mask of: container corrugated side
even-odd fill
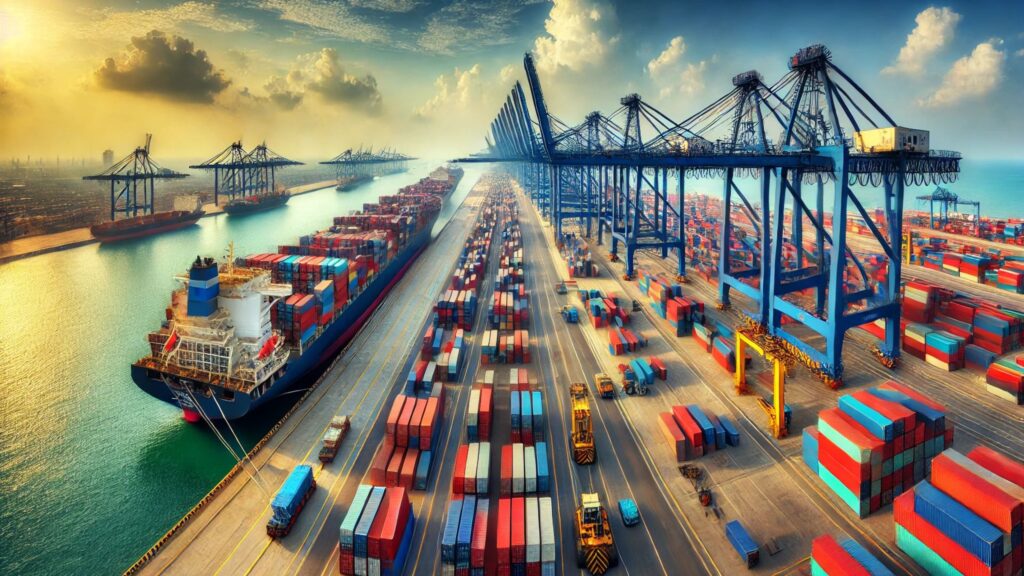
[[[339,533],[339,545],[342,550],[354,550],[354,531],[360,517],[367,501],[374,487],[367,484],[360,484],[357,489],[350,504],[345,516],[340,524]]]
[[[512,487],[512,493],[516,495],[524,494],[525,484],[524,445],[516,442],[513,446],[513,464]]]
[[[538,498],[530,496],[525,499],[525,513],[526,520],[525,524],[526,542],[526,562],[529,564],[540,562],[541,558],[541,541],[539,515],[539,505]]]
[[[479,452],[477,461],[476,482],[476,493],[484,495],[488,494],[489,484],[490,461],[491,447],[490,442],[481,442],[479,445]]]
[[[541,562],[546,563],[554,563],[556,559],[557,551],[553,510],[553,504],[551,496],[539,497],[539,514],[541,537]]]
[[[528,494],[536,493],[537,489],[537,478],[536,451],[534,446],[526,446],[524,449],[524,492]]]

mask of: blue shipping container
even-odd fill
[[[465,500],[453,500],[449,504],[442,535],[442,542],[441,549],[443,562],[450,565],[454,565],[456,558],[456,548],[462,508]]]
[[[992,566],[1000,561],[1004,556],[1003,541],[1003,532],[983,519],[965,506],[936,488],[927,481],[923,481],[914,488],[914,508],[915,512],[988,566]]]
[[[747,564],[748,569],[756,566],[759,560],[759,548],[738,520],[734,520],[727,523],[725,529],[726,534],[729,541],[740,556]]]
[[[727,444],[731,446],[738,446],[740,441],[740,436],[738,430],[727,416],[723,415],[719,415],[718,418],[721,425],[725,430]]]
[[[284,524],[288,523],[296,509],[311,486],[313,479],[312,468],[308,465],[298,465],[288,476],[272,501],[271,506],[273,512],[274,520]]]
[[[547,446],[546,442],[538,442],[535,446],[535,451],[537,478],[537,488],[538,492],[548,492],[550,488],[550,475],[547,451]]]

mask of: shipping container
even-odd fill
[[[490,455],[491,447],[490,442],[481,442],[479,445],[479,452],[477,460],[476,482],[475,493],[487,496],[489,489]]]
[[[550,489],[550,470],[548,456],[547,442],[538,442],[535,446],[537,474],[537,492],[547,493]]]
[[[745,562],[748,568],[752,568],[758,564],[759,560],[759,547],[749,535],[746,530],[738,520],[732,520],[726,524],[725,529],[726,535],[730,543],[740,556]]]
[[[523,494],[525,489],[525,480],[524,445],[521,443],[513,443],[512,488],[512,494],[517,495]]]
[[[537,478],[536,455],[536,451],[534,446],[524,446],[524,493],[529,494],[533,494],[537,492]]]

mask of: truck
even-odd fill
[[[347,435],[350,428],[350,417],[347,415],[340,415],[334,417],[325,432],[322,442],[322,446],[319,452],[319,460],[325,464],[333,462],[336,456],[341,443]]]
[[[618,556],[607,512],[601,503],[598,493],[583,493],[580,497],[580,504],[575,513],[576,542],[577,564],[579,568],[586,568],[592,575],[599,576],[618,564]]]
[[[619,369],[622,374],[622,380],[621,385],[624,393],[628,395],[636,395],[638,394],[642,396],[648,394],[648,388],[642,381],[638,380],[637,376],[629,366],[625,364],[620,364]]]
[[[579,319],[578,310],[574,306],[568,305],[564,305],[561,310],[561,314],[566,323],[573,324],[578,323]]]
[[[555,284],[555,290],[556,294],[563,295],[567,294],[567,288],[566,283],[563,281]]]
[[[594,440],[591,416],[587,394],[586,384],[574,383],[570,385],[570,392],[573,423],[571,438],[573,449],[574,461],[581,465],[593,464],[597,458]]]
[[[603,399],[613,399],[615,394],[613,380],[604,372],[595,374],[594,379],[595,386]]]
[[[266,527],[267,534],[272,538],[283,537],[287,536],[294,525],[298,516],[317,487],[312,468],[308,465],[303,464],[295,467],[286,479],[272,500],[271,507],[273,514]]]
[[[618,500],[618,507],[623,522],[625,526],[630,527],[639,524],[640,518],[638,507],[635,501],[630,498],[626,498]]]

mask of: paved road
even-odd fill
[[[278,574],[319,572],[336,560],[331,547],[336,546],[339,506],[368,469],[370,459],[384,433],[379,414],[396,391],[395,383],[404,378],[434,302],[449,280],[449,275],[483,198],[478,187],[473,191],[441,234],[425,251],[355,339],[323,377],[322,383],[256,456],[248,474],[237,475],[218,496],[177,533],[141,571],[150,574]],[[317,489],[288,538],[272,541],[265,534],[270,498],[293,467],[300,462],[316,463]],[[314,453],[331,418],[337,414],[353,414],[353,428],[334,463],[321,469]]]

